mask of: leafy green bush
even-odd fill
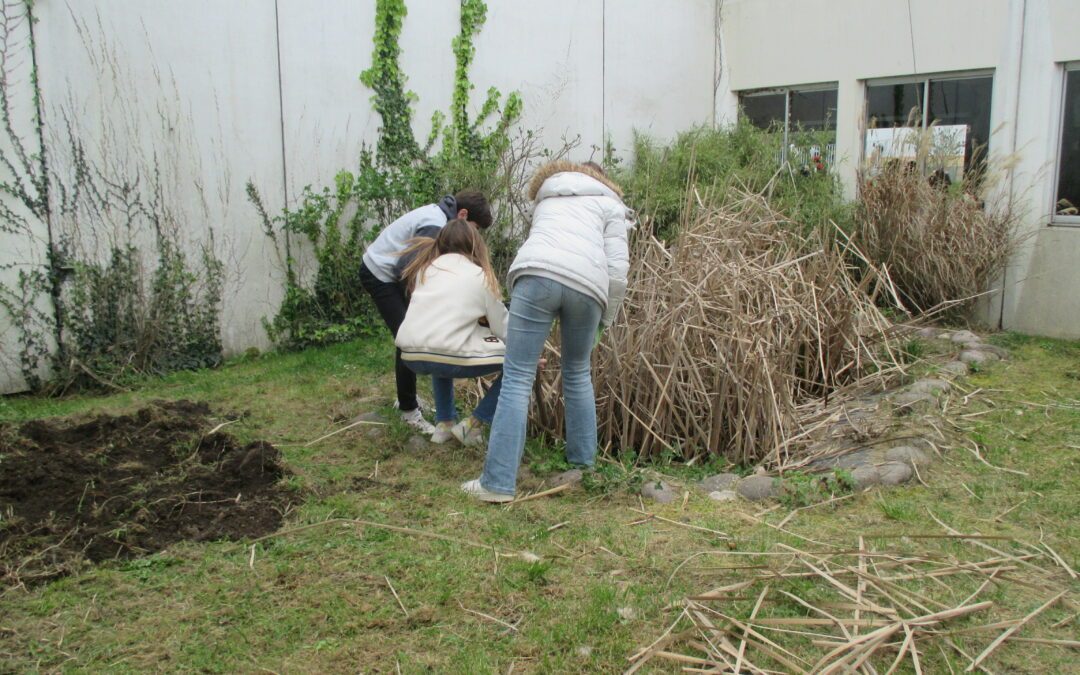
[[[782,136],[781,132],[761,130],[741,120],[737,125],[721,129],[699,127],[679,134],[673,142],[665,145],[639,133],[635,138],[633,163],[626,169],[609,159],[608,163],[618,181],[626,190],[626,198],[644,217],[652,222],[653,232],[668,239],[681,222],[686,206],[694,197],[687,188],[695,188],[702,198],[715,197],[722,198],[729,189],[738,188],[755,193],[765,193],[772,206],[789,216],[791,220],[809,227],[828,225],[831,221],[846,229],[851,222],[851,209],[843,200],[837,178],[831,171],[780,163]],[[820,133],[796,132],[789,140],[797,146],[825,145],[826,138]]]

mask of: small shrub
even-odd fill
[[[798,167],[779,163],[782,134],[758,129],[744,120],[733,126],[722,129],[698,128],[679,134],[671,144],[661,144],[639,133],[634,140],[634,160],[629,168],[623,168],[609,158],[607,162],[617,180],[624,188],[627,200],[652,224],[654,233],[665,239],[670,239],[688,214],[686,209],[693,204],[693,195],[688,196],[688,186],[704,194],[723,195],[730,190],[764,194],[772,207],[787,216],[790,222],[809,228],[826,226],[832,221],[846,229],[850,221],[850,207],[845,203],[835,174],[829,171],[803,171]],[[825,144],[826,138],[811,132],[799,132],[798,137],[801,145]]]

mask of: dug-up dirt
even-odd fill
[[[154,553],[181,540],[200,541],[256,537],[277,530],[292,494],[279,483],[287,471],[280,465],[278,449],[260,440],[242,446],[230,434],[213,431],[210,408],[203,402],[156,402],[130,415],[35,420],[18,425],[0,425],[0,589],[45,581],[72,572],[84,563],[127,559]]]

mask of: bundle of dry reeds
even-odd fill
[[[627,673],[635,672],[652,659],[671,660],[691,672],[760,673],[856,673],[894,672],[906,659],[917,674],[923,672],[928,657],[948,652],[964,660],[968,670],[986,670],[985,663],[1005,643],[1011,641],[1078,649],[1080,642],[1067,637],[1019,635],[1036,617],[1045,618],[1057,604],[1066,616],[1049,627],[1059,630],[1076,618],[1077,605],[1067,587],[1076,574],[1052,549],[993,540],[1004,538],[955,533],[946,535],[908,535],[908,539],[920,542],[949,541],[934,550],[875,548],[860,536],[857,547],[807,551],[783,544],[762,552],[710,551],[713,556],[731,558],[732,565],[708,568],[736,576],[710,591],[685,599],[679,617],[663,635],[631,656]],[[1009,590],[1028,597],[1021,602],[1029,608],[1022,615],[1002,617],[988,595],[1000,600]],[[978,546],[983,555],[974,559],[954,554],[958,543]]]
[[[948,187],[899,162],[880,166],[862,181],[853,240],[869,260],[885,269],[897,288],[902,310],[919,314],[947,306],[950,316],[962,319],[976,297],[986,292],[993,281],[1003,270],[1017,243],[1015,214],[1000,199],[988,206],[975,192],[972,182]]]
[[[761,194],[728,195],[717,207],[700,202],[671,245],[644,235],[634,243],[627,297],[617,322],[606,332],[594,360],[600,444],[614,450],[632,450],[645,458],[667,452],[687,460],[716,454],[736,463],[766,463],[783,466],[794,447],[789,441],[801,430],[802,403],[827,397],[837,388],[883,366],[877,359],[890,328],[864,290],[848,275],[846,253],[837,243],[809,233],[771,208]],[[536,429],[561,437],[563,416],[557,342],[551,345],[548,368],[538,378],[532,419]]]

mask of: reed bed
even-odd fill
[[[943,308],[948,317],[957,320],[965,319],[975,299],[986,292],[1005,268],[1018,243],[1016,214],[999,198],[988,206],[978,194],[976,178],[949,187],[929,179],[920,172],[897,162],[879,167],[875,175],[863,177],[857,208],[853,241],[870,261],[886,270],[898,292],[895,298],[900,309],[915,314],[931,313]]]
[[[1078,649],[1080,645],[1068,626],[1076,618],[1075,573],[1051,548],[952,531],[948,534],[866,535],[848,547],[826,546],[824,550],[804,550],[780,543],[765,552],[712,550],[695,557],[710,556],[707,571],[723,575],[717,587],[684,600],[677,620],[658,638],[632,655],[626,673],[634,673],[652,660],[681,665],[684,672],[766,673],[892,673],[902,666],[906,672],[928,672],[928,660],[959,661],[967,671],[987,671],[1009,642],[1039,645],[1043,648]],[[964,545],[980,552],[976,557],[956,555]],[[1000,605],[1006,599],[1024,608],[1002,612]]]
[[[809,233],[769,206],[762,194],[730,193],[716,206],[697,198],[671,245],[644,234],[633,243],[628,293],[618,320],[604,335],[593,361],[600,444],[610,451],[631,451],[646,459],[668,455],[685,460],[718,456],[732,462],[781,468],[797,460],[808,423],[827,416],[831,396],[858,384],[872,386],[893,372],[895,361],[889,357],[892,328],[867,293],[879,281],[866,273],[857,284],[848,270],[852,253],[841,238]],[[548,364],[536,381],[532,419],[534,430],[561,437],[563,416],[556,330],[548,354]]]

